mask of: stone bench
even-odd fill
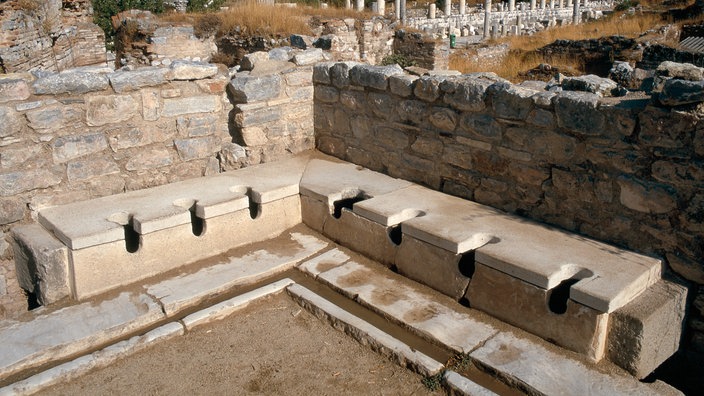
[[[36,287],[45,304],[67,297],[82,299],[219,254],[239,246],[269,239],[302,222],[338,243],[367,256],[462,303],[599,362],[605,356],[638,376],[645,376],[678,349],[687,290],[661,278],[661,261],[530,221],[315,153],[213,176],[42,210],[39,214],[39,224],[15,229],[19,278],[25,288]]]

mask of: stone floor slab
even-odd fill
[[[160,306],[148,295],[123,292],[117,297],[98,303],[85,303],[65,308],[46,314],[38,314],[31,322],[18,322],[0,328],[0,380],[18,372],[70,356],[120,338],[156,323],[164,317]]]
[[[456,352],[466,353],[471,351],[497,332],[493,326],[478,318],[478,312],[462,307],[452,299],[433,294],[421,286],[379,266],[365,265],[352,261],[320,274],[317,278],[344,294],[428,340],[442,345]]]
[[[316,278],[320,273],[343,264],[351,258],[347,254],[337,248],[333,249],[323,253],[318,256],[303,262],[297,266],[298,269]]]
[[[448,370],[443,377],[450,394],[453,395],[476,396],[498,396],[497,394],[489,390],[459,374],[451,370]]]
[[[220,320],[230,315],[235,312],[248,306],[252,302],[266,296],[283,291],[288,286],[295,282],[290,279],[286,278],[279,281],[274,282],[230,299],[189,315],[182,319],[183,324],[189,331],[198,326]]]
[[[295,283],[287,288],[288,293],[300,304],[319,318],[324,319],[331,323],[334,327],[343,331],[363,344],[371,345],[372,349],[385,356],[389,357],[401,366],[405,366],[425,376],[430,376],[440,372],[443,368],[442,364],[422,353],[411,348],[404,343],[356,316],[349,313],[304,287]]]
[[[315,254],[328,246],[327,242],[311,235],[294,232],[286,245],[278,246],[277,250],[260,249],[239,257],[229,257],[226,262],[210,266],[192,274],[178,276],[156,284],[146,286],[147,292],[162,303],[167,316],[172,316],[186,308],[194,306],[207,299],[229,290],[235,286],[252,283],[263,278],[289,269],[299,262]]]
[[[118,360],[147,348],[154,343],[164,341],[184,334],[184,328],[180,323],[172,322],[157,328],[143,335],[133,337],[127,340],[116,343],[101,350],[49,369],[26,379],[0,389],[0,396],[6,396],[29,395],[34,394],[43,389],[59,383],[70,381],[83,375],[93,370],[105,367]]]
[[[478,364],[510,382],[519,383],[528,390],[530,394],[543,395],[573,395],[577,396],[600,395],[654,395],[659,393],[654,389],[625,374],[602,372],[579,361],[554,351],[554,349],[540,343],[508,333],[501,333],[489,340],[482,346],[469,355]]]

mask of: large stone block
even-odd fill
[[[373,66],[361,64],[353,67],[349,72],[350,80],[352,84],[359,86],[373,88],[381,90],[386,90],[388,87],[388,79],[390,76],[404,73],[402,68],[396,64],[389,66]]]
[[[441,89],[445,92],[443,101],[458,110],[467,111],[482,111],[486,106],[485,101],[487,94],[487,90],[493,83],[493,81],[476,78],[455,78],[445,80],[441,85]]]
[[[628,208],[639,212],[659,214],[667,213],[677,208],[677,202],[676,195],[666,186],[643,182],[633,179],[625,177],[619,177],[617,181],[620,187],[620,203]]]
[[[456,254],[406,235],[401,234],[402,226],[401,224],[396,232],[402,236],[394,262],[399,272],[409,278],[424,284],[458,301],[463,298],[472,275],[474,263],[472,254]]]
[[[82,117],[81,111],[72,106],[66,106],[59,104],[53,104],[55,105],[50,105],[26,112],[26,116],[30,127],[40,133],[47,133],[43,130],[56,130],[61,128],[62,126],[76,124],[80,122]]]
[[[9,107],[5,106],[0,106],[0,138],[17,135],[21,130],[24,124],[19,113],[18,113],[13,109]]]
[[[10,78],[6,79],[0,79],[0,103],[3,103],[11,101],[24,100],[30,97],[30,93],[29,88],[26,81],[19,79],[13,79]]]
[[[222,102],[219,96],[213,95],[205,95],[203,96],[196,96],[183,98],[165,99],[163,103],[164,106],[161,115],[166,117],[171,116],[175,116],[198,113],[211,113],[220,111],[222,108]]]
[[[67,166],[67,174],[69,182],[74,182],[111,174],[119,173],[120,169],[116,162],[109,157],[94,158],[69,162]]]
[[[91,96],[86,99],[86,122],[91,126],[100,126],[113,123],[118,123],[126,121],[130,119],[134,116],[138,115],[139,103],[131,95],[108,95],[104,96]]]
[[[127,71],[117,71],[109,75],[110,83],[116,93],[122,93],[137,90],[143,87],[148,87],[163,84],[167,82],[167,77],[168,69],[157,67],[145,67]]]
[[[583,92],[565,91],[558,94],[555,100],[555,109],[558,126],[562,127],[583,135],[592,136],[601,134],[605,125],[605,116],[598,110],[599,102],[599,97],[595,94]]]
[[[608,352],[607,358],[640,379],[644,378],[678,350],[684,326],[686,307],[687,288],[679,284],[665,280],[662,280],[650,287],[634,300],[613,313],[609,319]]]
[[[217,65],[203,62],[199,62],[183,60],[174,60],[169,66],[170,78],[174,80],[196,80],[203,79],[215,76],[218,72],[218,68]]]
[[[48,169],[38,169],[27,171],[18,171],[2,174],[0,174],[0,196],[12,196],[20,193],[37,189],[46,188],[57,185],[62,181],[62,177]]]
[[[277,121],[283,117],[283,111],[282,106],[274,106],[260,107],[252,109],[246,108],[243,109],[241,106],[237,106],[235,111],[239,110],[234,117],[234,123],[237,127],[241,128],[260,125],[261,124]]]
[[[475,270],[466,295],[471,307],[484,311],[497,318],[585,356],[591,360],[598,362],[604,357],[607,337],[608,315],[578,303],[568,298],[569,293],[543,289],[520,280],[502,272],[493,269],[480,263],[476,263]]]
[[[492,108],[495,114],[501,118],[513,120],[525,120],[530,112],[533,108],[533,102],[532,97],[536,91],[507,83],[495,83],[487,89],[487,93],[491,95]]]
[[[80,94],[108,89],[109,83],[108,76],[104,74],[70,70],[63,72],[49,75],[38,78],[32,85],[34,93],[39,95],[48,94],[54,95],[63,93]]]
[[[415,81],[420,77],[417,76],[407,75],[396,75],[389,77],[389,86],[392,93],[405,98],[409,97],[413,94],[414,86]]]
[[[40,304],[48,305],[71,296],[69,267],[68,248],[55,238],[51,234],[38,224],[13,227],[13,236],[14,242],[13,246],[18,282],[22,288],[35,294]]]
[[[658,100],[663,104],[667,106],[674,106],[704,102],[704,80],[700,81],[695,81],[677,80],[673,79],[665,82],[663,89],[658,95]]]
[[[331,83],[336,87],[340,89],[349,87],[350,81],[350,71],[354,66],[360,64],[357,62],[341,62],[337,63],[330,68],[330,73]]]
[[[320,61],[324,60],[324,55],[322,49],[318,48],[311,48],[305,50],[301,52],[296,53],[293,57],[293,62],[299,66],[312,65]]]
[[[131,171],[135,171],[153,169],[171,165],[173,162],[171,151],[165,148],[159,148],[161,147],[148,150],[142,150],[135,155],[130,157],[125,166],[126,170]]]
[[[257,101],[263,101],[277,98],[281,95],[282,87],[282,80],[279,74],[260,76],[241,75],[245,73],[239,73],[233,78],[228,86],[228,91],[235,103],[249,103]]]
[[[0,225],[9,224],[20,220],[24,218],[24,214],[26,206],[25,202],[15,199],[0,199]]]
[[[203,137],[188,139],[180,139],[174,140],[174,144],[178,153],[180,158],[184,161],[189,161],[195,159],[211,156],[220,150],[221,139],[214,136]]]
[[[592,74],[588,75],[573,77],[568,77],[563,80],[562,85],[563,90],[570,91],[580,91],[593,93],[602,96],[612,96],[612,91],[617,88],[618,84],[609,78],[604,78]]]
[[[423,76],[418,79],[415,83],[414,88],[414,93],[416,97],[427,102],[433,102],[439,98],[442,93],[440,88],[440,84],[444,81],[444,77],[437,77]]]
[[[323,84],[331,84],[331,79],[330,72],[331,68],[335,63],[333,62],[320,62],[314,66],[312,78],[313,82]]]
[[[105,136],[101,133],[94,133],[83,135],[74,135],[57,138],[52,144],[52,153],[54,162],[61,163],[89,154],[100,152],[108,147]]]

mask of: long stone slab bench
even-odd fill
[[[38,216],[46,235],[36,239],[36,232],[15,232],[16,244],[27,285],[47,288],[62,284],[67,296],[80,300],[246,244],[267,240],[302,222],[327,237],[463,303],[597,361],[607,356],[638,376],[645,376],[677,350],[684,313],[686,289],[661,279],[661,261],[555,229],[334,159],[315,152],[288,160],[265,164],[219,175],[42,210]],[[60,242],[52,249],[67,253],[51,255],[51,261],[31,248],[34,241],[51,240],[53,234]],[[660,319],[669,321],[664,347],[653,348],[649,342],[661,332]],[[41,275],[55,267],[62,267],[63,280]],[[610,336],[610,327],[619,336],[618,342]]]

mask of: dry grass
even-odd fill
[[[280,5],[267,5],[247,0],[228,3],[228,9],[223,11],[207,13],[171,13],[164,15],[162,19],[176,23],[187,23],[195,25],[197,30],[204,34],[215,33],[222,35],[237,30],[242,34],[287,35],[295,33],[300,34],[311,34],[311,29],[308,23],[311,17],[324,18],[371,18],[371,13],[331,7],[326,9],[305,6],[291,7]]]
[[[458,52],[451,55],[450,59],[449,68],[453,70],[458,70],[463,73],[484,72],[491,71],[502,77],[515,82],[519,82],[523,80],[521,73],[535,68],[542,64],[549,64],[555,69],[566,75],[578,75],[584,73],[585,66],[583,61],[577,58],[568,56],[557,56],[553,55],[549,60],[542,55],[536,52],[511,51],[500,63],[489,66],[475,62],[469,61],[467,57]]]

